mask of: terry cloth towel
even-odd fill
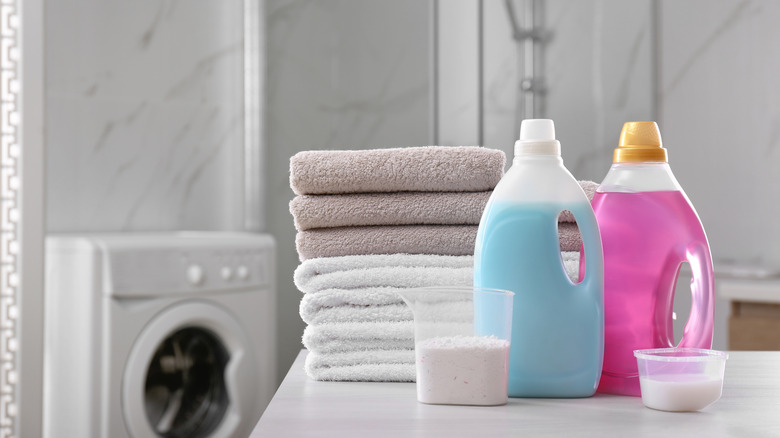
[[[561,251],[565,252],[572,251],[580,251],[582,244],[581,235],[580,235],[577,224],[573,222],[559,222],[558,225],[559,240]]]
[[[582,180],[578,182],[585,193],[589,201],[592,201],[596,190],[599,186],[599,184],[592,181]],[[559,222],[576,222],[573,215],[569,210],[564,210],[559,217]]]
[[[343,305],[332,307],[315,307],[305,302],[320,294],[305,295],[301,305],[301,314],[303,321],[310,325],[346,322],[377,322],[412,321],[413,317],[411,309],[403,303],[399,303],[387,305],[377,305],[363,306]],[[473,320],[473,307],[471,302],[462,301],[450,302],[444,302],[428,303],[428,308],[450,316],[461,314],[469,321]],[[403,290],[399,290],[399,296],[403,296]]]
[[[400,297],[393,295],[392,288],[403,288],[440,285],[471,285],[473,272],[473,256],[457,256],[414,254],[383,254],[381,255],[355,255],[309,259],[300,264],[294,273],[294,281],[297,288],[304,293],[313,293],[330,289],[364,289],[377,295],[378,299],[377,303],[401,303]],[[389,296],[395,296],[395,301],[383,301]]]
[[[412,321],[401,321],[397,322],[349,322],[314,325],[307,325],[304,330],[302,340],[304,347],[313,352],[322,353],[349,352],[371,350],[391,350],[404,349],[413,350],[414,346],[413,334],[414,330]]]
[[[400,225],[398,226],[376,226],[325,228],[298,232],[296,239],[296,247],[301,261],[314,258],[353,255],[388,254],[402,253],[414,254],[467,255],[473,255],[478,225]]]
[[[306,357],[304,369],[308,376],[314,380],[329,381],[380,381],[403,382],[414,382],[416,377],[415,360],[414,350],[370,350],[341,353],[322,354],[310,351]]]
[[[391,254],[402,253],[406,254],[473,255],[478,227],[471,225],[401,225],[397,226],[375,226],[326,228],[303,231],[296,234],[296,247],[301,261],[316,258],[361,255]],[[560,222],[558,228],[561,251],[580,251],[582,240],[576,223]]]
[[[340,151],[302,151],[290,158],[290,186],[296,194],[332,194],[378,192],[422,191],[426,192],[451,191],[456,192],[492,190],[502,177],[506,159],[504,151],[472,146],[446,147],[439,146]]]
[[[492,191],[481,192],[417,192],[377,193],[334,195],[304,195],[295,197],[290,203],[289,207],[294,219],[296,229],[300,231],[312,229],[352,226],[387,225],[417,225],[428,224],[451,225],[459,224],[478,225],[483,211]]]
[[[410,309],[404,304],[400,294],[406,287],[321,288],[341,284],[351,285],[372,283],[385,284],[390,280],[397,284],[409,284],[414,282],[396,282],[396,278],[405,278],[411,280],[427,270],[433,273],[431,285],[451,284],[456,285],[470,285],[472,280],[472,267],[460,268],[456,271],[452,268],[376,267],[362,269],[358,267],[334,272],[339,259],[347,266],[354,266],[354,262],[345,259],[358,260],[362,257],[378,258],[384,256],[353,256],[349,257],[307,260],[296,272],[296,284],[300,283],[308,292],[303,296],[300,306],[300,315],[306,324],[318,324],[348,322],[391,321],[412,321],[413,317]],[[566,273],[573,282],[577,281],[579,269],[579,252],[562,252],[562,258]],[[463,259],[474,260],[470,256],[450,257],[450,259]],[[417,256],[407,255],[400,260],[408,260]],[[324,265],[322,271],[315,269],[317,264]],[[458,272],[458,278],[447,271]],[[423,279],[428,280],[423,274],[418,276]],[[459,270],[466,270],[464,276]]]
[[[344,322],[371,322],[410,321],[414,319],[410,308],[404,303],[399,303],[383,305],[370,305],[366,306],[348,305],[344,304],[335,306],[320,306],[316,303],[311,303],[318,300],[312,298],[320,294],[315,294],[311,295],[305,295],[301,301],[300,308],[300,314],[304,322],[311,325]]]

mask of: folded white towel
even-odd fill
[[[564,268],[570,280],[575,283],[578,281],[579,271],[580,254],[579,251],[562,251],[561,254]]]
[[[328,289],[355,289],[377,287],[399,287],[404,288],[443,285],[471,285],[473,280],[473,256],[457,256],[406,254],[390,254],[386,255],[360,255],[309,259],[300,264],[294,274],[294,281],[299,290],[307,294]]]
[[[410,350],[414,348],[413,334],[414,330],[412,321],[399,321],[397,322],[352,322],[332,323],[316,325],[308,325],[304,330],[302,341],[304,346],[312,352],[319,353],[345,352],[367,350],[396,350],[405,349]]]
[[[342,303],[334,306],[322,306],[317,304],[319,293],[305,295],[301,302],[300,309],[300,315],[307,324],[314,325],[330,323],[355,322],[372,322],[413,321],[412,310],[404,303],[377,305],[355,305]],[[460,314],[464,320],[473,320],[473,307],[470,301],[444,301],[438,300],[425,304],[419,303],[418,310],[425,306],[422,310],[430,316],[432,311],[453,317]],[[346,291],[349,293],[361,295],[359,291]],[[403,294],[403,289],[398,289],[401,294]]]
[[[357,364],[350,366],[345,366],[326,368],[304,368],[311,379],[321,381],[386,382],[415,382],[415,364]]]
[[[347,289],[334,288],[332,289],[326,289],[310,293],[304,294],[301,307],[306,307],[310,311],[317,310],[321,308],[329,308],[341,306],[361,306],[403,304],[403,301],[398,293],[407,288],[385,287],[367,287],[369,288]]]
[[[300,308],[300,315],[303,321],[308,324],[319,324],[343,322],[400,321],[410,321],[414,319],[411,310],[405,303],[381,305],[352,305],[343,303],[333,306],[323,306],[316,299],[320,294],[306,294],[301,301]]]
[[[315,380],[348,381],[387,381],[410,382],[415,381],[415,355],[414,350],[403,349],[405,350],[371,350],[340,353],[328,353],[322,354],[314,352],[309,352],[306,359],[304,368],[308,376]]]
[[[305,339],[310,327],[317,327],[315,326],[308,326],[304,331],[304,347],[313,352],[324,354],[329,353],[352,351],[363,351],[387,349],[387,350],[398,349],[413,349],[414,345],[413,334],[410,333],[407,339],[383,339],[369,338],[358,340],[352,340],[348,341],[338,338],[320,338],[313,342],[307,342]]]
[[[320,288],[337,284],[345,286],[358,284],[400,282],[399,278],[414,279],[418,287],[430,285],[471,285],[472,275],[472,267],[454,269],[444,268],[377,267],[333,272],[333,265],[338,261],[326,259],[311,259],[306,266],[301,265],[296,272],[296,282],[306,293],[300,303],[300,315],[306,324],[318,324],[339,322],[406,321],[413,319],[411,310],[407,308],[399,294],[406,289],[413,287],[411,281],[406,281],[406,287],[358,287],[351,289],[341,287],[321,289]],[[572,281],[576,281],[579,267],[579,252],[563,252],[562,257],[566,271]],[[463,258],[471,259],[470,256],[439,256],[441,262],[454,263],[466,262]],[[350,256],[358,259],[368,257],[369,264],[384,256]],[[404,255],[393,259],[408,261],[419,256]],[[320,271],[315,268],[317,264],[324,265]]]

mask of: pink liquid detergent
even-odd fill
[[[680,347],[711,348],[713,328],[713,273],[709,246],[699,218],[683,193],[679,191],[626,192],[596,192],[592,202],[601,233],[604,257],[604,281],[605,341],[603,369],[597,392],[639,396],[640,388],[636,359],[632,352],[636,349],[672,347],[674,342],[672,319],[675,286],[681,264],[687,260],[693,273],[691,288],[693,296],[691,313],[680,343]]]

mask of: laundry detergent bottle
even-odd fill
[[[712,344],[714,309],[713,286],[713,269],[708,242],[699,217],[671,171],[656,122],[625,122],[614,154],[613,164],[596,192],[592,202],[601,233],[604,255],[605,290],[605,345],[603,369],[598,391],[605,393],[640,396],[637,362],[632,350],[674,346],[673,319],[674,291],[682,262],[688,262],[692,272],[692,307],[679,346],[709,349]]]
[[[601,371],[603,352],[603,259],[598,227],[588,198],[569,171],[564,167],[552,120],[534,119],[522,121],[519,140],[515,144],[514,160],[511,167],[494,189],[481,218],[476,241],[474,263],[474,283],[477,287],[509,290],[515,293],[513,309],[507,394],[511,397],[588,397],[595,393]],[[565,210],[571,211],[577,221],[584,245],[584,257],[587,266],[582,281],[578,283],[571,282],[564,269],[558,231],[558,215]],[[491,315],[502,315],[502,310],[475,302],[475,312],[480,325],[476,329],[486,334],[491,333]]]

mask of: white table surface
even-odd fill
[[[548,436],[595,437],[745,437],[780,437],[780,352],[731,352],[727,364],[722,399],[701,411],[689,413],[674,413],[651,410],[643,406],[640,398],[598,394],[586,399],[526,399],[510,398],[508,405],[496,407],[426,405],[417,402],[415,383],[320,382],[309,379],[303,369],[305,350],[300,353],[250,437],[447,437],[544,437]]]

